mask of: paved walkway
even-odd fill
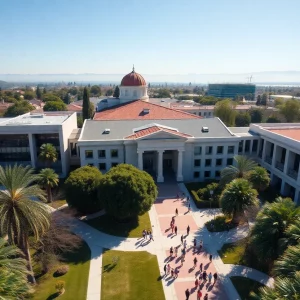
[[[256,270],[242,266],[227,264],[223,263],[217,252],[224,243],[234,242],[247,236],[249,230],[248,226],[241,227],[220,233],[210,233],[203,224],[221,213],[219,209],[207,209],[199,210],[191,200],[191,211],[187,213],[187,202],[177,199],[175,195],[183,192],[188,196],[188,192],[184,184],[170,183],[158,184],[159,196],[149,212],[154,240],[150,242],[140,238],[125,238],[108,235],[93,228],[80,220],[74,219],[74,233],[80,236],[87,243],[91,250],[91,260],[87,296],[87,300],[100,300],[102,261],[102,252],[104,248],[125,251],[145,251],[157,255],[158,262],[161,273],[164,292],[167,300],[178,300],[185,299],[184,292],[188,287],[191,291],[191,299],[196,299],[195,276],[199,274],[199,264],[203,262],[203,267],[209,273],[218,273],[218,279],[215,285],[206,283],[201,285],[203,296],[208,292],[210,300],[215,299],[233,300],[240,299],[238,294],[229,278],[231,276],[241,276],[251,278],[269,286],[273,285],[273,279],[266,275]],[[185,236],[187,224],[191,229],[190,234],[185,237],[187,243],[187,252],[184,264],[180,267],[179,257],[168,259],[170,247],[178,247],[179,256],[182,248],[180,238],[181,234]],[[170,263],[171,267],[180,269],[178,278],[174,280],[168,276],[164,276],[163,268],[166,263]],[[174,219],[178,229],[178,235],[172,234],[169,228],[171,219],[175,214],[176,207],[180,215]],[[192,242],[195,237],[198,242],[203,239],[204,251],[200,252],[193,252]],[[198,260],[197,267],[193,269],[193,260],[196,256]],[[99,216],[102,212],[85,217],[89,219]],[[209,254],[213,254],[213,262],[209,262]]]

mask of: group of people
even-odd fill
[[[150,242],[151,240],[154,241],[152,232],[149,230],[144,229],[142,233],[143,239],[147,239],[146,240],[149,238]]]
[[[197,292],[197,300],[201,300],[202,295],[202,291],[199,289]],[[190,292],[189,289],[186,289],[185,293],[186,299],[187,300],[188,300],[190,296]],[[203,299],[204,300],[208,300],[208,293],[206,293]]]
[[[177,230],[178,230],[176,225],[175,224],[175,217],[173,216],[170,223],[170,227],[173,235],[174,232],[175,234],[176,236],[177,234]],[[178,215],[178,210],[177,213]]]

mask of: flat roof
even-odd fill
[[[65,120],[67,120],[72,113],[68,112],[54,112],[52,113],[40,113],[36,114],[32,113],[28,113],[17,117],[9,118],[5,118],[4,122],[3,123],[0,119],[0,126],[16,126],[37,125],[58,125],[62,124]]]
[[[80,141],[96,141],[101,140],[105,141],[114,140],[122,140],[134,133],[134,129],[147,125],[154,124],[171,127],[177,129],[181,133],[189,135],[198,138],[229,138],[234,136],[218,118],[211,118],[207,119],[199,119],[163,120],[156,119],[150,120],[97,120],[99,121],[91,120],[86,120],[83,127]],[[209,127],[209,132],[202,132],[202,127]],[[104,129],[110,129],[110,134],[104,134]]]
[[[290,138],[297,141],[300,141],[300,128],[290,128],[272,129],[267,129],[266,127],[266,131],[267,130],[274,133],[285,137]]]
[[[249,131],[249,127],[228,127],[228,128],[230,131],[238,136],[243,137],[249,136],[249,137],[254,135],[250,132]]]

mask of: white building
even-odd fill
[[[272,185],[280,190],[282,195],[291,197],[300,205],[300,124],[253,124],[246,128],[228,128],[217,118],[204,118],[197,115],[155,104],[148,102],[146,83],[142,76],[133,71],[123,78],[121,88],[125,98],[116,99],[117,103],[107,103],[107,107],[95,113],[93,120],[86,120],[82,129],[77,129],[76,114],[71,114],[66,112],[48,113],[41,115],[27,114],[11,119],[0,119],[0,165],[16,163],[31,164],[35,169],[45,166],[37,159],[40,145],[47,142],[54,144],[57,148],[60,154],[58,162],[52,166],[64,177],[68,172],[70,165],[78,166],[93,165],[105,173],[112,167],[120,163],[126,163],[131,164],[152,174],[157,182],[163,182],[172,177],[179,181],[201,181],[218,178],[222,169],[233,164],[233,157],[238,154],[250,156],[269,171]],[[137,100],[134,91],[138,94],[143,96],[143,100]]]

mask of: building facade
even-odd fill
[[[237,96],[241,96],[243,97],[247,95],[252,94],[254,100],[256,91],[256,86],[253,84],[209,84],[208,86],[208,90],[207,95],[212,96],[219,98],[233,98],[233,99]]]

